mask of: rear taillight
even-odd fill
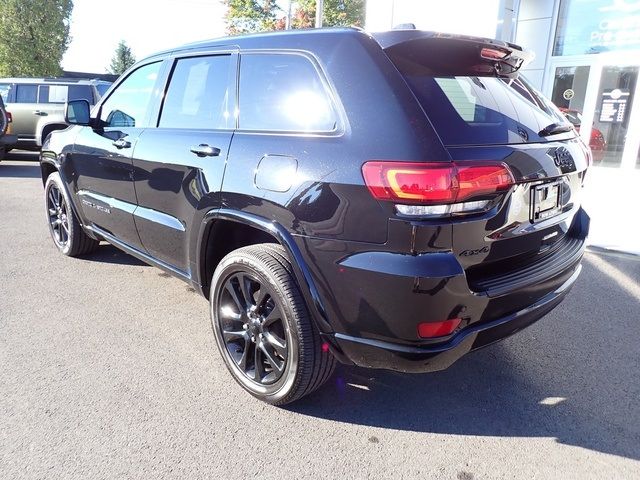
[[[374,197],[380,200],[395,201],[399,213],[410,215],[440,215],[480,210],[487,206],[492,196],[506,191],[515,183],[513,176],[507,166],[501,163],[418,163],[387,161],[371,161],[365,163],[362,168],[365,183]]]

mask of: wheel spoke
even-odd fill
[[[243,372],[247,371],[247,362],[251,349],[251,341],[247,335],[244,339],[244,346],[241,358],[238,362],[238,365]]]
[[[57,209],[58,205],[58,204],[55,197],[54,189],[53,188],[49,190],[49,198],[50,204],[52,204],[54,208],[54,210]]]
[[[240,313],[236,313],[231,306],[227,305],[225,305],[219,309],[219,313],[221,317],[229,319],[235,321],[241,321],[242,316]]]
[[[238,293],[235,283],[230,280],[225,285],[226,290],[230,293],[234,302],[238,308],[239,311],[243,311],[246,310],[246,305],[242,299],[241,301],[241,294]]]
[[[276,370],[280,372],[284,369],[284,361],[278,362],[271,353],[266,347],[264,343],[261,343],[259,346],[260,350],[269,364]]]
[[[284,359],[286,359],[288,352],[287,347],[285,341],[274,334],[269,332],[269,333],[264,334],[264,337],[270,346],[274,349],[275,353],[276,353]]]
[[[258,344],[259,343],[254,343],[254,380],[260,383],[265,375],[265,372],[263,362],[263,353]]]
[[[269,299],[271,298],[267,289],[261,286],[261,287],[256,293],[257,300],[256,301],[256,305],[259,312],[263,311]]]
[[[227,330],[223,331],[223,336],[225,340],[226,343],[243,338],[246,338],[246,331],[242,330],[238,331],[225,331]]]
[[[283,319],[279,308],[276,304],[273,308],[264,318],[263,323],[263,327],[267,327],[274,323],[275,321]]]
[[[240,286],[242,295],[244,297],[246,308],[250,307],[255,304],[252,293],[252,282],[250,278],[246,275],[240,275],[239,282]]]

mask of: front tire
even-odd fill
[[[212,323],[217,345],[227,367],[235,380],[250,393],[261,400],[274,405],[282,405],[293,402],[317,389],[329,378],[335,366],[335,359],[323,343],[317,330],[311,319],[294,277],[290,262],[283,247],[275,244],[260,244],[241,248],[232,252],[221,261],[213,276],[210,295]]]
[[[98,246],[99,242],[89,237],[84,231],[71,207],[71,203],[58,172],[53,172],[47,179],[45,185],[45,204],[48,224],[50,233],[54,243],[58,250],[65,255],[73,257],[87,254],[95,250]]]

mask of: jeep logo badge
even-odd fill
[[[573,169],[575,169],[575,164],[572,156],[570,152],[564,147],[558,147],[548,154],[553,158],[555,166],[560,167],[563,171]]]

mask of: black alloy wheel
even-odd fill
[[[264,284],[252,273],[245,271],[231,274],[225,282],[218,306],[218,315],[226,348],[228,353],[241,371],[251,380],[261,385],[269,385],[278,381],[283,375],[289,354],[287,338],[287,327],[283,317],[281,308],[268,286]]]
[[[69,242],[70,236],[70,231],[68,209],[65,199],[61,191],[57,185],[52,184],[47,192],[47,197],[46,201],[49,223],[54,241],[59,249],[65,249]]]
[[[320,387],[331,375],[335,366],[335,359],[322,339],[309,313],[293,272],[293,268],[284,248],[279,244],[265,243],[243,247],[233,251],[223,258],[217,266],[212,278],[210,294],[212,325],[217,345],[227,368],[238,383],[253,396],[273,405],[283,405],[295,401]]]
[[[68,256],[78,256],[92,252],[99,246],[99,240],[89,237],[78,220],[73,209],[68,195],[65,190],[59,172],[53,172],[47,178],[45,184],[45,200],[46,216],[50,233],[55,245],[60,252]]]

